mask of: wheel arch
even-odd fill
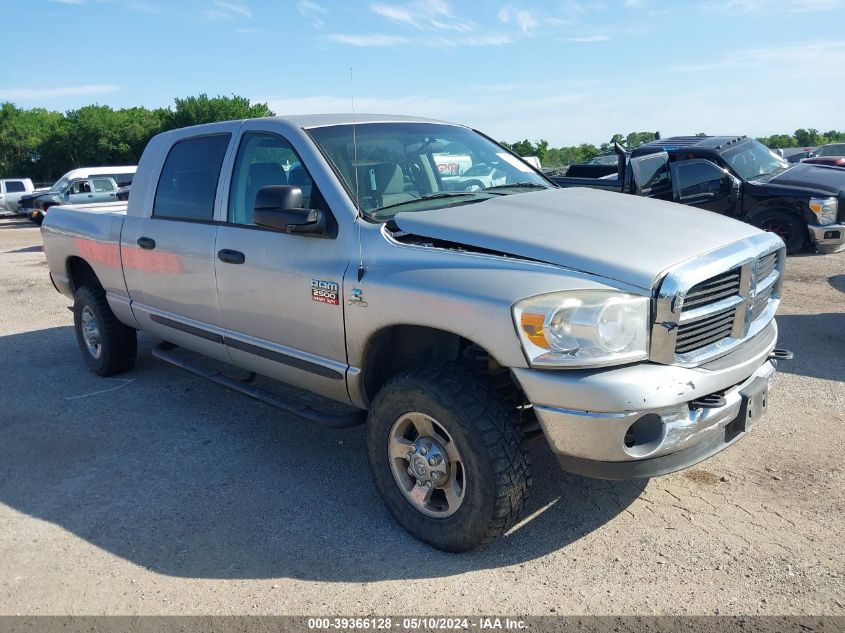
[[[801,226],[801,233],[803,238],[801,244],[803,248],[810,240],[809,224],[813,224],[815,218],[810,210],[800,200],[782,199],[774,199],[760,202],[747,212],[745,220],[761,229],[760,222],[767,213],[776,212],[788,214],[797,220]]]
[[[812,220],[812,213],[807,206],[797,199],[791,199],[778,198],[761,201],[749,209],[746,215],[746,220],[753,224],[759,217],[768,212],[773,211],[780,211],[794,215],[799,218],[802,222],[807,223]]]
[[[102,284],[93,268],[86,260],[81,257],[75,255],[68,257],[66,264],[66,270],[72,292],[75,293],[80,288],[84,286],[93,286],[103,288]]]
[[[473,341],[453,332],[427,326],[400,324],[395,324],[380,329],[371,334],[365,346],[360,378],[358,382],[360,395],[368,406],[379,390],[388,380],[402,372],[427,362],[448,362],[462,360],[469,362],[477,361],[482,363],[485,367],[492,364],[498,367],[498,363],[491,353],[482,346]],[[356,394],[350,394],[355,401]]]

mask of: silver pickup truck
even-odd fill
[[[102,377],[132,368],[138,329],[163,340],[153,355],[317,423],[336,426],[367,423],[368,457],[376,486],[392,514],[413,535],[439,548],[459,552],[491,540],[515,524],[532,481],[524,443],[543,434],[565,470],[588,476],[615,479],[656,476],[688,467],[734,444],[764,413],[777,359],[791,355],[776,348],[775,312],[780,300],[785,255],[782,240],[749,225],[677,204],[588,189],[558,189],[532,166],[471,128],[431,120],[393,116],[322,115],[227,122],[166,132],[152,139],[142,155],[128,204],[51,209],[43,226],[44,246],[54,286],[72,300],[77,339],[86,365]],[[337,413],[285,399],[252,383],[258,375],[300,387],[349,408]],[[443,155],[459,155],[498,175],[497,184],[441,178],[437,160]],[[226,364],[211,371],[206,356]]]

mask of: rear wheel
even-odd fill
[[[375,483],[387,507],[399,523],[415,537],[440,549],[457,552],[468,550],[492,540],[506,531],[517,521],[531,484],[528,460],[522,446],[522,435],[513,412],[483,378],[460,366],[451,364],[432,364],[407,371],[388,382],[374,399],[368,418],[368,454]]]
[[[104,290],[97,286],[85,286],[76,291],[73,313],[77,340],[84,362],[93,373],[102,376],[108,376],[127,371],[134,365],[137,351],[137,335],[135,330],[118,321],[108,305]]]
[[[765,212],[755,220],[755,224],[764,231],[775,233],[785,242],[788,254],[793,254],[801,251],[806,241],[807,233],[806,227],[796,215],[782,210],[773,210]]]

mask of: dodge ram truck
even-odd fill
[[[552,180],[561,187],[585,186],[679,202],[743,220],[765,230],[777,233],[785,242],[789,253],[800,252],[808,241],[822,254],[845,250],[845,169],[802,162],[792,165],[757,141],[743,137],[720,136],[708,137],[693,136],[658,139],[634,149],[629,157],[617,147],[619,165],[616,176],[600,174],[598,178],[576,177],[569,172],[564,176],[552,176]]]
[[[463,551],[494,539],[515,524],[532,481],[525,442],[544,436],[565,471],[614,480],[652,477],[689,467],[736,443],[765,413],[778,359],[791,355],[775,347],[785,254],[782,239],[742,222],[674,203],[583,188],[560,189],[522,159],[471,128],[427,119],[380,115],[316,115],[233,121],[169,131],[152,138],[142,155],[128,203],[52,208],[41,228],[52,284],[72,301],[76,339],[86,366],[101,377],[129,370],[135,361],[139,329],[162,341],[152,355],[316,424],[331,426],[366,424],[367,454],[375,485],[395,519],[414,536],[445,551]],[[435,157],[456,154],[498,174],[495,182],[469,181],[464,192],[442,177]],[[272,390],[272,380],[299,387],[322,398],[284,399]],[[333,411],[314,402],[347,407]]]

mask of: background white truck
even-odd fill
[[[34,191],[33,182],[28,178],[14,178],[10,179],[0,179],[0,211],[5,211],[17,214],[19,206],[19,202],[22,197]]]

